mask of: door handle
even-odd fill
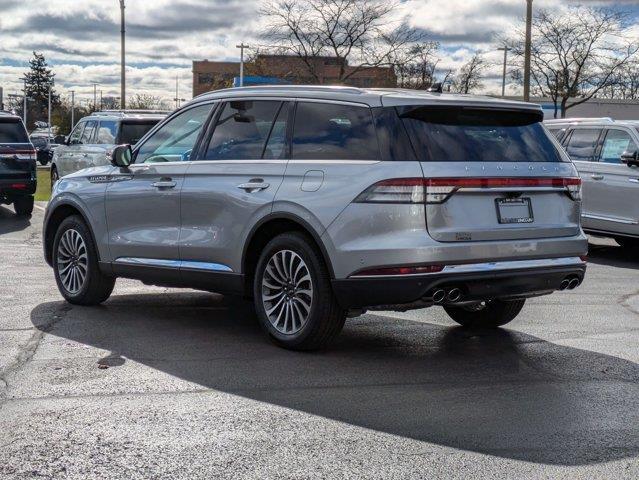
[[[169,189],[174,188],[177,184],[176,182],[169,179],[162,179],[162,180],[152,183],[152,186],[156,188],[163,189]]]
[[[639,178],[628,178],[629,182],[635,183],[639,183]]]
[[[599,174],[594,174],[590,177],[594,180],[603,180],[604,178],[604,176]]]
[[[237,185],[237,188],[243,189],[249,193],[251,193],[267,189],[271,185],[265,182],[261,179],[253,179],[248,182]]]

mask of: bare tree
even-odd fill
[[[625,14],[613,10],[583,7],[572,7],[562,13],[539,10],[533,19],[533,31],[531,61],[532,86],[537,94],[550,97],[555,105],[555,118],[559,113],[563,119],[567,110],[589,100],[615,82],[615,73],[630,61],[639,49],[639,45],[631,43],[625,32]],[[516,59],[523,60],[524,50],[523,32],[516,33],[517,40],[509,42]],[[521,67],[513,71],[513,78],[520,80],[522,76]]]
[[[621,67],[615,72],[613,81],[612,82],[609,95],[612,98],[635,100],[639,99],[639,61],[634,61],[626,64]]]
[[[480,53],[475,53],[469,61],[461,67],[452,82],[453,89],[456,93],[467,94],[482,86],[482,79],[486,64]]]
[[[398,81],[398,86],[402,88],[427,89],[436,81],[435,74],[439,59],[437,55],[440,46],[438,42],[429,41],[414,44],[409,48],[400,50],[393,58],[393,65]]]
[[[393,22],[393,14],[399,5],[399,0],[382,1],[378,0],[280,0],[282,1],[265,1],[259,13],[267,19],[267,28],[264,37],[281,52],[301,58],[314,82],[320,83],[322,79],[318,71],[320,65],[314,60],[318,57],[330,55],[338,58],[338,82],[343,83],[363,68],[381,66],[391,66],[399,52],[420,39],[421,35],[403,22],[398,25]],[[348,62],[354,59],[358,65],[348,69]]]
[[[140,94],[138,93],[127,99],[127,108],[132,109],[146,110],[159,109],[167,109],[167,102],[161,98],[161,97],[149,94]]]

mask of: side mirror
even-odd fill
[[[627,151],[622,154],[620,158],[622,163],[624,163],[629,167],[635,166],[639,166],[639,151]]]
[[[128,144],[116,146],[111,153],[111,165],[121,168],[127,168],[131,164],[133,156],[131,146]]]

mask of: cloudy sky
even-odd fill
[[[44,53],[57,75],[57,90],[64,95],[73,88],[80,97],[92,98],[94,81],[105,95],[119,95],[119,0],[0,0],[0,84],[7,93],[15,93],[21,87],[18,79],[23,73],[33,50]],[[241,41],[256,45],[261,22],[257,15],[260,0],[127,0],[127,28],[128,94],[145,93],[174,98],[176,77],[180,86],[180,97],[190,98],[192,86],[191,61],[195,59],[224,60],[238,60],[238,51],[234,46]],[[430,38],[442,42],[441,69],[454,68],[465,62],[474,51],[483,51],[492,65],[485,91],[496,92],[500,89],[500,53],[495,50],[494,35],[506,31],[523,18],[526,0],[403,0],[398,17],[406,17],[411,25],[426,32]],[[571,3],[614,7],[631,13],[639,42],[639,0],[583,0],[576,2],[561,0],[535,0],[535,8],[560,9]]]

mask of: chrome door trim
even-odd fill
[[[584,218],[595,220],[609,221],[610,222],[628,225],[639,225],[639,221],[627,219],[610,217],[601,215],[597,215],[585,213],[582,213],[581,217]]]
[[[140,266],[144,266],[161,267],[174,269],[203,270],[218,272],[225,272],[232,273],[233,271],[229,266],[216,263],[193,261],[159,259],[130,257],[120,257],[115,260],[115,263],[122,264]]]

